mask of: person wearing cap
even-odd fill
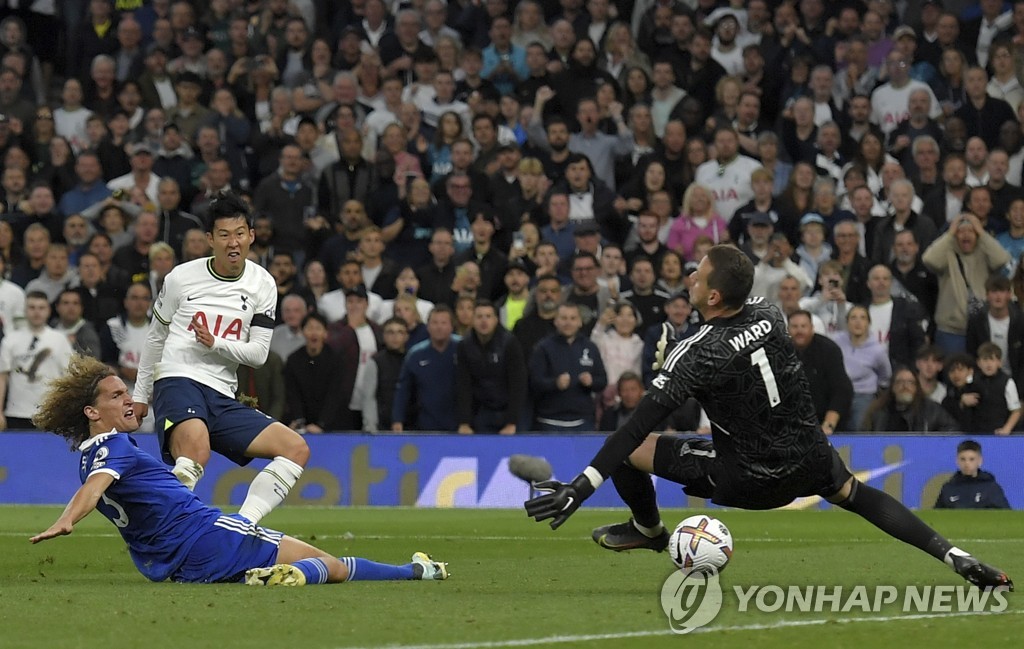
[[[1010,255],[985,229],[977,217],[971,213],[965,212],[951,222],[949,228],[922,252],[922,263],[938,276],[939,296],[934,316],[936,325],[935,343],[949,354],[965,351],[968,316],[983,307],[985,284],[990,274],[1000,269],[1010,261]]]
[[[932,87],[941,82],[937,68],[931,62],[919,60],[917,54],[918,38],[914,29],[906,24],[895,29],[893,35],[894,49],[898,50],[903,53],[906,59],[910,64],[909,73],[911,78],[925,83]]]
[[[739,247],[750,259],[753,264],[758,264],[763,258],[769,254],[769,245],[771,237],[775,230],[775,223],[769,214],[762,212],[753,212],[746,220],[746,241]]]
[[[832,246],[825,240],[827,235],[825,220],[821,215],[813,212],[803,216],[799,223],[800,238],[801,242],[795,252],[800,266],[809,278],[816,278],[818,273],[818,266],[832,258]]]
[[[144,142],[139,142],[132,146],[130,160],[131,172],[113,179],[106,184],[111,191],[121,190],[129,192],[137,188],[143,191],[150,202],[154,204],[158,204],[160,177],[152,172],[153,162],[153,150]]]
[[[693,312],[688,291],[684,290],[668,297],[664,302],[662,309],[665,316],[665,323],[671,326],[670,339],[680,342],[695,334],[700,327],[691,321],[691,316]],[[649,386],[658,372],[654,369],[657,346],[662,334],[662,327],[648,327],[644,339],[642,358],[642,375],[645,386]]]
[[[530,275],[528,266],[522,258],[517,258],[509,260],[504,277],[504,282],[507,292],[495,305],[497,309],[501,325],[511,332],[523,317],[530,298]]]
[[[383,347],[382,333],[378,325],[368,319],[369,293],[365,284],[360,283],[344,290],[346,314],[341,320],[328,325],[327,344],[338,353],[341,372],[337,389],[332,396],[332,403],[327,406],[337,412],[333,418],[339,430],[362,431],[362,405],[365,400],[365,391],[372,388],[365,381],[366,365],[376,352]]]

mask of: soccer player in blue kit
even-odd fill
[[[609,477],[634,516],[631,520],[594,529],[593,540],[608,550],[619,551],[643,548],[662,551],[670,537],[661,520],[650,473],[682,485],[686,493],[726,506],[762,510],[783,506],[798,497],[816,495],[862,517],[890,535],[930,554],[976,586],[1014,588],[1006,572],[983,563],[945,539],[897,500],[854,477],[821,430],[810,396],[808,383],[779,310],[758,298],[748,299],[755,269],[745,254],[733,246],[717,245],[700,261],[690,293],[692,303],[705,319],[701,329],[666,353],[662,343],[659,373],[628,421],[612,434],[587,466],[572,482],[545,481],[534,485],[542,494],[525,502],[527,513],[538,521],[550,520],[555,530]],[[690,396],[696,399],[707,413],[712,425],[712,439],[649,433]]]
[[[408,565],[388,565],[354,557],[337,557],[283,533],[254,525],[240,515],[227,515],[201,502],[164,464],[140,449],[129,434],[139,428],[132,397],[123,381],[108,366],[91,357],[75,356],[70,363],[67,375],[52,382],[32,422],[40,429],[52,431],[81,451],[80,476],[82,484],[54,525],[29,539],[34,543],[73,533],[74,525],[96,508],[117,527],[138,570],[149,580],[199,583],[242,582],[252,585],[298,586],[351,581],[416,580],[442,580],[448,577],[446,563],[434,561],[425,553],[416,552]]]
[[[271,459],[253,481],[238,513],[255,524],[284,500],[301,475],[309,456],[309,447],[299,434],[263,413],[235,400],[238,364],[261,367],[267,359],[276,314],[277,290],[275,280],[264,268],[246,258],[255,235],[249,210],[238,196],[227,192],[211,202],[207,219],[207,238],[214,255],[180,264],[168,274],[153,307],[153,317],[140,363],[134,393],[135,411],[141,420],[153,404],[162,454],[180,481],[191,489],[202,476],[212,450],[243,466],[255,457]]]

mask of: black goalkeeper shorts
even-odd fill
[[[766,480],[760,476],[754,476],[728,464],[719,457],[711,440],[707,438],[669,435],[661,435],[657,442],[653,462],[655,475],[675,481],[683,485],[683,491],[689,495],[706,499],[723,506],[760,510],[781,507],[799,497],[814,496],[829,497],[838,492],[853,475],[833,447],[826,441],[827,449],[823,448],[820,461],[799,465],[785,477],[774,480]]]

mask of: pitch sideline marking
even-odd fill
[[[587,537],[553,536],[504,536],[496,535],[488,536],[466,535],[409,535],[355,534],[351,536],[344,534],[288,534],[297,539],[331,540],[403,540],[408,539],[454,541],[501,541],[574,542],[583,541]],[[892,541],[891,537],[869,538],[798,538],[756,537],[743,540],[743,543],[877,543]],[[981,538],[965,539],[957,538],[955,542],[980,544],[991,543],[1024,543],[1024,538]],[[121,538],[119,533],[87,532],[75,531],[75,537],[102,538]],[[31,537],[39,531],[0,531],[0,537]],[[268,529],[277,529],[270,525]]]
[[[552,644],[601,641],[675,635],[668,629],[601,634],[575,635],[561,635],[538,638],[528,638],[512,640],[438,644],[400,645],[394,644],[375,647],[358,647],[349,649],[500,649],[508,647],[523,647]],[[1001,613],[981,612],[933,613],[905,615],[839,618],[821,618],[810,620],[783,620],[773,623],[712,627],[705,627],[695,630],[692,634],[704,634],[722,632],[769,631],[780,629],[819,626],[830,624],[881,623],[957,617],[1016,615],[1024,613],[1021,609]]]

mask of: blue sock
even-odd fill
[[[399,566],[374,562],[363,558],[349,557],[340,557],[339,559],[344,562],[349,572],[348,581],[375,581],[398,580],[410,580],[415,579],[412,563]]]
[[[305,577],[307,585],[317,585],[326,583],[328,580],[328,569],[324,561],[319,558],[307,558],[292,563],[292,565],[299,569]]]

